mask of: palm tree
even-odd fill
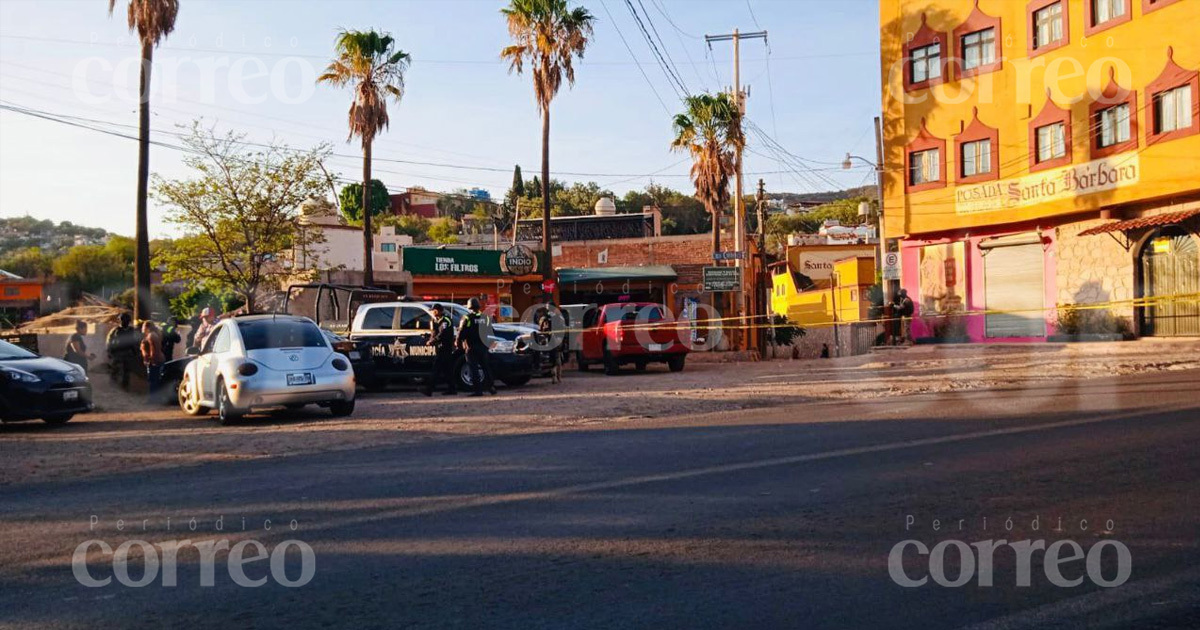
[[[149,168],[150,132],[150,96],[151,74],[154,48],[173,31],[179,8],[178,0],[128,0],[127,23],[131,32],[137,31],[141,45],[140,95],[139,116],[139,142],[134,275],[134,309],[137,320],[150,319],[151,279],[147,208]],[[108,0],[109,16],[114,13],[117,0]]]
[[[500,12],[507,18],[508,30],[514,43],[500,51],[501,58],[510,62],[510,72],[522,73],[526,62],[531,66],[534,81],[535,99],[542,118],[542,155],[541,182],[550,182],[549,157],[550,104],[561,86],[565,77],[570,86],[575,82],[574,57],[582,58],[592,32],[594,17],[583,7],[569,8],[566,0],[510,0],[510,4]],[[553,274],[551,239],[551,210],[549,185],[541,187],[542,199],[542,246],[547,260],[542,276],[549,280]]]
[[[744,145],[744,137],[741,128],[740,112],[729,94],[722,93],[717,95],[699,94],[685,98],[686,111],[676,116],[674,120],[675,137],[671,145],[672,150],[688,152],[692,158],[691,176],[696,188],[696,198],[702,202],[711,216],[713,249],[714,254],[720,251],[720,216],[730,200],[729,184],[737,169],[737,148]]]
[[[388,34],[374,31],[347,31],[339,32],[335,44],[336,56],[317,81],[341,87],[352,84],[356,93],[348,114],[349,138],[361,137],[363,152],[363,207],[364,285],[373,286],[373,234],[370,195],[372,148],[374,139],[389,123],[387,100],[389,96],[400,102],[404,92],[404,75],[411,59],[408,53],[394,49],[395,40]]]

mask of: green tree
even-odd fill
[[[344,186],[339,194],[339,207],[347,222],[353,225],[362,225],[362,205],[364,197],[361,183],[356,182]],[[390,210],[391,205],[389,192],[385,185],[380,180],[372,179],[370,195],[373,218]]]
[[[441,244],[455,244],[459,242],[458,235],[460,231],[459,223],[448,217],[443,217],[432,222],[428,230],[428,237],[430,241]]]
[[[542,149],[541,180],[550,181],[549,155],[550,105],[565,79],[570,86],[575,82],[574,62],[576,57],[582,58],[593,30],[594,17],[583,7],[569,8],[567,0],[510,0],[510,5],[503,9],[512,43],[501,51],[501,58],[510,63],[510,71],[521,75],[527,62],[532,70],[536,104],[542,116]],[[551,200],[548,187],[542,191],[542,248],[546,257],[544,276],[548,280],[553,273],[550,220]]]
[[[147,205],[149,178],[151,73],[154,48],[173,31],[179,8],[178,0],[128,0],[127,23],[130,32],[137,32],[141,47],[139,106],[139,147],[136,210],[136,256],[134,276],[135,289],[135,314],[138,319],[149,319],[151,306],[147,302],[151,297],[151,269],[148,226]],[[118,0],[108,0],[109,16],[113,14]]]
[[[129,286],[132,279],[132,260],[124,243],[119,243],[115,246],[110,245],[83,245],[74,247],[53,262],[53,271],[60,281],[67,282],[75,296],[83,292],[99,293],[104,290],[122,290]],[[145,305],[149,308],[149,299]]]
[[[310,198],[321,198],[327,189],[321,161],[328,155],[328,146],[299,153],[279,143],[253,149],[239,135],[218,136],[196,125],[184,142],[190,154],[183,162],[195,173],[194,179],[175,180],[156,179],[156,197],[168,208],[167,221],[179,227],[186,234],[160,253],[157,262],[165,266],[167,280],[203,284],[216,291],[230,291],[239,295],[253,312],[258,290],[294,273],[277,262],[279,252],[306,250],[320,239],[319,230],[299,230],[300,205]]]
[[[388,34],[371,31],[348,31],[340,32],[335,43],[336,56],[317,81],[340,87],[353,86],[355,96],[350,108],[348,118],[350,138],[360,137],[363,150],[362,207],[373,207],[367,195],[370,191],[372,150],[375,137],[389,126],[387,106],[388,96],[399,103],[404,93],[404,77],[410,61],[409,54],[395,49],[395,39]],[[373,241],[372,214],[366,213],[363,220],[364,284],[370,286],[374,284],[373,271]]]
[[[686,111],[676,116],[674,120],[675,137],[671,145],[672,150],[688,152],[692,158],[691,176],[695,186],[696,196],[704,205],[711,217],[714,254],[720,251],[720,215],[730,200],[729,183],[737,169],[736,148],[745,144],[738,107],[729,95],[723,93],[718,95],[700,94],[685,98]]]
[[[429,241],[429,233],[432,223],[429,219],[415,215],[384,215],[378,222],[380,226],[391,226],[395,228],[397,234],[407,235],[413,238],[415,243],[424,243]]]
[[[38,278],[50,274],[53,269],[53,258],[45,253],[38,247],[28,247],[6,253],[0,259],[0,269],[15,274],[24,278]]]

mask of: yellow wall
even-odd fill
[[[885,180],[885,230],[887,238],[1024,221],[1096,210],[1115,205],[1200,192],[1200,180],[1196,177],[1200,134],[1146,146],[1148,119],[1146,85],[1158,77],[1166,67],[1168,46],[1174,46],[1174,61],[1188,71],[1200,68],[1200,0],[1182,0],[1144,14],[1142,0],[1131,0],[1132,19],[1085,38],[1084,0],[1068,0],[1070,44],[1030,59],[1027,50],[1026,0],[978,0],[984,14],[1001,17],[1003,67],[999,70],[907,94],[903,89],[902,57],[905,38],[919,29],[924,12],[932,30],[950,33],[971,14],[976,0],[881,0],[881,48],[886,175]],[[1109,68],[1118,68],[1118,84],[1137,91],[1138,148],[1112,157],[1116,162],[1139,165],[1139,183],[1110,191],[1064,198],[1021,208],[965,214],[955,204],[957,157],[953,139],[972,120],[975,107],[982,122],[999,130],[1000,182],[1029,175],[1029,124],[1046,103],[1046,88],[1051,87],[1055,104],[1072,110],[1072,165],[1091,162],[1088,105],[1109,81]],[[905,195],[904,148],[916,135],[924,118],[932,135],[946,140],[947,187]],[[960,49],[952,34],[948,52],[953,57]],[[925,98],[924,102],[905,104],[904,97]],[[1193,104],[1200,100],[1200,94],[1193,93]]]
[[[784,316],[794,323],[804,326],[828,324],[833,322],[835,307],[837,312],[837,322],[861,321],[867,319],[870,305],[868,295],[870,287],[874,281],[874,260],[869,258],[850,258],[836,262],[835,268],[840,284],[835,288],[816,289],[798,292],[791,271],[773,274],[772,311]],[[786,268],[776,268],[777,273]]]

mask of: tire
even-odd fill
[[[175,379],[166,386],[162,388],[162,404],[167,405],[177,404],[178,399],[178,393],[183,379]]]
[[[609,376],[618,375],[620,367],[619,364],[613,355],[605,347],[603,354],[604,373]]]
[[[234,407],[229,396],[228,391],[223,382],[218,382],[218,417],[222,425],[230,425],[235,423],[242,418],[244,413]]]
[[[334,401],[330,403],[329,407],[331,414],[335,417],[347,417],[353,414],[355,407],[355,403],[354,399],[349,401]]]
[[[206,406],[200,405],[192,401],[192,390],[194,386],[189,380],[184,379],[177,389],[177,399],[180,409],[186,414],[190,416],[203,416],[208,414],[209,410]]]
[[[581,372],[587,372],[589,369],[589,365],[585,359],[584,359],[582,351],[577,351],[576,356],[577,370]]]
[[[74,416],[74,414],[59,414],[48,416],[42,419],[46,423],[52,425],[62,425],[70,421]]]
[[[686,355],[680,355],[675,357],[670,358],[667,362],[670,372],[680,372],[684,370],[686,359]]]
[[[519,377],[515,377],[504,379],[500,379],[505,385],[511,388],[521,387],[529,383],[532,378],[528,376],[523,376]]]
[[[471,371],[465,357],[461,357],[455,364],[454,374],[457,384],[457,388],[461,391],[471,391],[475,388],[472,382]]]

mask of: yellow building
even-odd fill
[[[919,308],[913,334],[925,336],[954,319],[975,340],[1044,339],[1056,333],[1120,331],[1127,325],[1136,334],[1200,335],[1200,258],[1200,1],[1196,0],[881,0],[881,48],[885,154],[884,209],[886,238],[900,247],[903,284]],[[1065,306],[1111,302],[1110,310],[1059,318]],[[1151,306],[1134,308],[1133,299],[1151,298]]]
[[[875,262],[873,256],[852,256],[834,261],[831,266],[829,280],[806,289],[799,287],[800,277],[795,271],[796,267],[787,263],[777,263],[772,270],[773,292],[771,302],[772,311],[776,314],[786,316],[791,322],[804,326],[816,326],[829,325],[835,322],[857,322],[869,319],[871,306],[869,292],[875,281]]]

